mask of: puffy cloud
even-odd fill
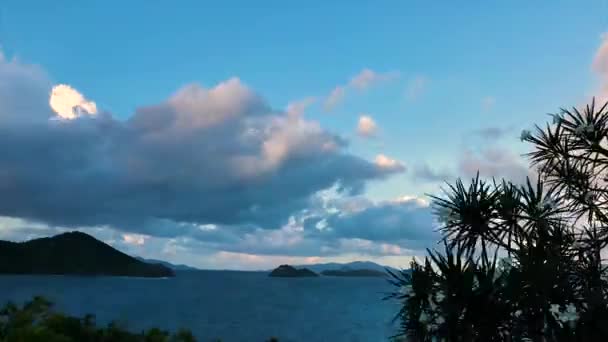
[[[376,134],[377,128],[377,127],[376,123],[371,116],[367,115],[360,115],[357,127],[357,132],[360,136],[368,138],[373,136]]]
[[[375,164],[380,168],[385,170],[400,171],[404,171],[405,167],[402,163],[383,154],[378,154],[375,159]]]
[[[64,84],[53,86],[49,102],[51,109],[60,117],[66,119],[73,119],[81,115],[92,115],[97,114],[97,107],[95,102],[89,101],[80,93],[76,89]]]
[[[330,111],[336,107],[339,103],[343,101],[349,89],[355,89],[361,91],[365,90],[376,84],[386,81],[392,80],[399,77],[399,72],[391,72],[379,73],[370,69],[365,68],[353,77],[345,84],[339,85],[334,88],[326,98],[324,102],[324,107],[326,111]]]
[[[138,234],[123,234],[122,237],[123,242],[127,244],[136,245],[140,246],[145,244],[146,236]]]
[[[167,100],[157,104],[141,107],[127,120],[116,120],[109,113],[99,112],[95,115],[83,115],[70,120],[47,120],[54,116],[49,107],[50,88],[44,75],[36,69],[2,59],[0,66],[0,99],[11,99],[0,104],[0,190],[3,194],[0,204],[0,214],[63,227],[111,226],[127,232],[169,238],[185,234],[215,242],[233,241],[256,229],[275,229],[282,226],[292,214],[307,208],[317,191],[336,186],[343,195],[360,193],[368,181],[387,177],[404,169],[399,163],[386,157],[379,162],[368,161],[347,152],[345,140],[323,129],[317,122],[274,110],[257,94],[235,77],[210,88],[192,84],[179,90]],[[61,87],[61,95],[52,95],[61,104],[60,115],[65,115],[68,107],[80,106],[92,113],[93,103],[71,88]],[[215,224],[222,228],[206,230],[207,224]]]
[[[384,222],[372,212],[383,214],[379,207],[393,208],[394,213],[408,210],[413,198],[407,197],[381,204],[375,203],[360,195],[367,182],[405,171],[403,164],[382,154],[370,161],[349,153],[347,141],[321,127],[318,122],[305,119],[302,114],[315,99],[306,99],[288,104],[285,111],[274,110],[256,93],[235,77],[212,87],[189,84],[160,103],[140,107],[126,120],[117,120],[70,86],[60,85],[53,88],[42,69],[0,57],[0,166],[0,239],[24,240],[76,229],[83,230],[128,253],[183,262],[186,256],[196,265],[236,268],[272,267],[281,262],[306,263],[340,257],[349,254],[374,257],[402,255],[411,250],[407,240],[387,241],[381,237],[358,233],[354,221],[361,219],[363,226],[373,222],[377,229],[394,230],[395,220],[406,220],[406,213]],[[362,90],[386,78],[365,71],[346,86]],[[339,200],[325,200],[322,194],[330,190]],[[71,120],[49,120],[58,117]]]

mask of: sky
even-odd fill
[[[501,2],[435,3],[407,1],[309,1],[305,2],[195,1],[110,1],[94,2],[61,0],[51,2],[4,0],[0,9],[0,239],[20,241],[77,229],[88,233],[130,254],[212,269],[268,269],[282,263],[296,264],[333,261],[369,260],[397,267],[406,267],[413,256],[421,256],[438,238],[428,194],[439,194],[443,183],[480,174],[484,177],[502,177],[519,182],[535,174],[523,155],[529,148],[518,139],[521,131],[549,121],[548,113],[588,103],[593,98],[608,99],[608,1]]]

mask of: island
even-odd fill
[[[274,270],[268,275],[271,277],[318,277],[318,274],[310,270],[305,268],[297,269],[289,265],[281,265]]]
[[[339,270],[327,270],[320,272],[324,276],[328,276],[349,277],[386,277],[387,273],[376,270],[366,269],[343,269]]]
[[[35,239],[24,242],[13,242],[0,240],[0,274],[78,275],[97,276],[165,277],[174,277],[174,271],[163,265],[143,262],[123,253],[85,233],[75,231],[65,233],[50,237]]]
[[[161,260],[153,259],[148,259],[136,256],[133,256],[138,260],[146,263],[153,264],[160,264],[165,266],[175,271],[200,271],[200,269],[186,265],[182,264],[173,264],[169,262]]]

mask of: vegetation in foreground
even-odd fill
[[[52,308],[52,303],[41,297],[35,297],[34,299],[20,307],[10,302],[0,309],[0,342],[128,342],[193,342],[197,340],[189,330],[181,330],[173,334],[166,331],[154,328],[137,333],[131,332],[116,322],[112,322],[105,327],[97,326],[93,315],[87,315],[82,318],[74,317],[55,312]],[[267,342],[278,342],[277,338],[272,338]]]
[[[581,109],[562,110],[544,127],[536,126],[536,132],[523,131],[521,139],[534,145],[529,156],[538,173],[538,180],[519,185],[508,181],[485,181],[477,177],[466,187],[460,179],[443,191],[445,195],[432,198],[445,248],[443,253],[429,250],[424,262],[413,261],[411,274],[404,272],[392,273],[397,291],[387,296],[402,301],[402,308],[397,316],[402,324],[399,338],[417,342],[434,341],[532,341],[536,342],[563,341],[608,341],[608,284],[601,256],[608,242],[608,103],[598,109],[594,103]]]
[[[175,342],[186,342],[195,341],[194,336],[189,331],[183,330],[171,335],[165,331],[155,328],[139,333],[133,333],[113,322],[104,327],[97,327],[93,316],[88,315],[83,318],[72,317],[52,311],[52,303],[41,297],[36,298],[20,307],[11,303],[6,304],[0,311],[0,341],[6,342],[19,341],[38,341],[59,342],[82,341],[106,341],[135,342],[143,341],[150,342],[170,341]]]

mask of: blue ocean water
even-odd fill
[[[200,341],[212,341],[219,338],[224,342],[241,341],[264,341],[272,336],[278,337],[280,342],[297,341],[385,341],[395,332],[395,325],[390,321],[399,308],[396,302],[382,300],[383,295],[392,289],[384,278],[344,278],[330,277],[308,278],[272,278],[260,272],[201,271],[197,272],[178,272],[176,278],[162,279],[150,279],[118,277],[28,276],[0,276],[0,303],[4,304],[8,300],[20,302],[30,299],[34,295],[43,295],[56,303],[57,309],[74,315],[95,314],[98,323],[106,323],[113,319],[126,322],[127,327],[135,331],[155,326],[169,330],[175,330],[182,327],[191,329]]]

